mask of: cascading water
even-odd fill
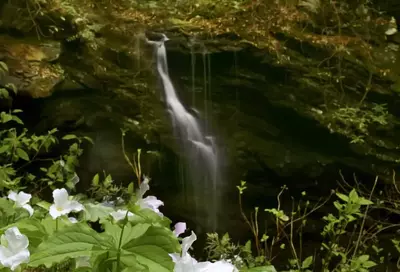
[[[185,184],[185,193],[190,195],[189,201],[193,201],[195,205],[195,211],[196,221],[202,222],[209,231],[216,231],[217,223],[217,216],[219,208],[219,192],[217,183],[220,179],[217,149],[213,137],[204,134],[203,129],[196,118],[188,112],[179,99],[169,76],[165,43],[169,39],[163,34],[161,34],[161,40],[155,41],[146,39],[148,43],[153,45],[155,49],[157,58],[157,70],[162,82],[167,108],[172,120],[174,131],[181,144],[184,153],[187,160],[187,165],[189,184]]]

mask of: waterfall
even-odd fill
[[[204,130],[194,116],[189,113],[179,99],[172,82],[169,76],[165,43],[169,39],[163,34],[161,34],[161,40],[155,41],[146,39],[148,43],[153,45],[155,49],[157,58],[157,70],[158,74],[161,79],[168,111],[170,115],[174,130],[175,135],[179,141],[180,145],[185,156],[188,174],[186,188],[184,193],[189,194],[188,201],[193,201],[195,208],[195,220],[204,224],[204,227],[209,231],[215,231],[217,226],[218,211],[219,205],[219,193],[217,183],[219,180],[219,170],[217,150],[213,136],[205,135]]]

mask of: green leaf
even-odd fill
[[[305,269],[310,267],[313,262],[313,256],[310,256],[306,258],[302,263],[302,269]]]
[[[350,201],[349,200],[349,197],[345,195],[340,193],[336,193],[336,196],[340,198],[342,200],[346,202]]]
[[[121,247],[124,248],[125,244],[133,239],[136,239],[140,237],[146,233],[150,226],[150,224],[139,224],[132,226],[128,223],[129,224],[125,225],[124,231],[122,239],[122,243]],[[119,241],[122,229],[120,226],[112,224],[111,222],[107,222],[104,224],[105,232],[114,238],[115,246],[117,249],[119,245]]]
[[[29,161],[29,157],[27,153],[22,149],[21,148],[17,148],[16,151],[16,155],[17,153],[18,157],[22,158],[24,160]]]
[[[0,154],[1,154],[9,150],[10,148],[10,146],[8,145],[2,145],[0,148]]]
[[[94,186],[98,186],[99,184],[99,174],[97,174],[93,177],[92,181],[92,185]]]
[[[375,262],[369,260],[364,262],[363,261],[362,266],[365,268],[370,268],[377,265]]]
[[[76,135],[68,134],[69,135],[65,135],[65,136],[61,138],[64,140],[70,140],[75,139],[78,137]]]
[[[16,86],[12,83],[8,83],[4,86],[10,89],[13,89],[11,90],[15,93],[13,94],[17,94],[18,90]]]
[[[351,189],[353,190],[349,193],[349,200],[354,203],[358,203],[359,198],[357,193],[355,189]]]
[[[12,120],[12,115],[8,114],[4,112],[1,112],[0,117],[1,115],[1,122],[6,123]]]
[[[38,201],[40,202],[36,203],[36,205],[48,211],[50,209],[51,203],[50,203],[46,201]]]
[[[92,144],[94,145],[94,141],[89,137],[88,136],[84,136],[83,138],[88,141]]]
[[[254,267],[249,269],[243,270],[240,271],[244,272],[277,272],[274,266],[272,265],[266,265],[268,266]]]
[[[85,208],[83,214],[83,219],[86,221],[95,222],[99,220],[102,222],[104,218],[110,217],[110,213],[114,211],[113,207],[108,207],[99,203],[98,204],[88,203],[87,203],[83,205]]]
[[[360,198],[358,204],[363,205],[370,205],[374,204],[373,202],[369,200],[364,198]]]
[[[139,264],[147,266],[149,271],[166,272],[172,271],[174,267],[172,260],[168,254],[170,253],[179,252],[180,248],[178,240],[169,229],[162,227],[150,226],[144,234],[138,238],[134,238],[128,242],[124,243],[123,250],[134,254]],[[141,226],[139,233],[143,230]]]
[[[12,120],[13,120],[19,124],[24,125],[23,121],[18,117],[14,115],[12,116]]]
[[[0,61],[0,70],[2,70],[8,72],[9,70],[8,69],[8,65],[7,67],[6,63],[3,63],[5,62]]]
[[[132,195],[134,192],[134,183],[132,182],[130,182],[127,189],[128,194]]]
[[[113,245],[110,243],[111,237],[104,233],[100,234],[93,230],[83,223],[78,223],[65,228],[61,231],[55,233],[39,246],[36,252],[31,255],[29,266],[33,267],[37,267],[41,265],[44,265],[49,268],[52,264],[61,262],[69,258],[83,257],[86,256],[90,257],[104,252],[111,249]]]
[[[138,215],[128,220],[134,223],[149,223],[161,225],[168,228],[171,225],[172,221],[165,216],[162,217],[151,209],[142,209],[136,205],[134,205],[131,211],[136,215]]]
[[[358,261],[361,263],[365,262],[369,260],[369,255],[362,255],[358,257],[357,260]]]

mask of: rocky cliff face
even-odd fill
[[[340,1],[334,3],[297,1],[285,4],[265,1],[223,1],[219,4],[205,2],[198,5],[152,1],[141,4],[127,1],[21,0],[1,4],[1,16],[0,59],[9,64],[9,74],[2,78],[1,84],[14,83],[22,93],[34,98],[35,112],[41,119],[36,129],[46,129],[53,126],[66,126],[70,129],[84,131],[108,143],[114,143],[116,148],[109,148],[107,154],[94,149],[88,159],[107,160],[107,156],[115,159],[120,152],[118,130],[123,126],[132,130],[132,147],[146,146],[169,156],[170,163],[177,151],[161,96],[153,65],[152,50],[143,40],[145,31],[151,30],[166,33],[170,40],[167,45],[171,75],[186,106],[196,108],[207,122],[208,129],[218,135],[219,144],[225,151],[229,178],[234,184],[240,177],[256,178],[262,176],[257,190],[271,194],[278,188],[279,178],[319,180],[336,174],[339,169],[361,172],[371,176],[377,174],[389,180],[400,159],[399,103],[400,83],[400,46],[398,34],[387,36],[385,32],[390,26],[390,16],[399,16],[398,4],[376,3],[371,4]],[[92,167],[94,172],[105,165],[112,166],[117,174],[127,170],[123,162],[117,160]],[[118,132],[109,134],[111,128]]]

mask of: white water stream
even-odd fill
[[[171,117],[174,130],[176,136],[180,142],[182,150],[185,155],[188,175],[186,178],[185,194],[188,194],[189,201],[195,204],[195,220],[204,224],[208,231],[216,230],[219,204],[218,189],[217,183],[219,179],[219,172],[217,149],[213,137],[205,134],[198,121],[194,116],[189,113],[179,99],[172,82],[169,76],[165,43],[169,39],[163,34],[161,41],[153,41],[147,40],[148,43],[153,45],[156,51],[157,61],[157,71],[162,83],[168,111]]]

